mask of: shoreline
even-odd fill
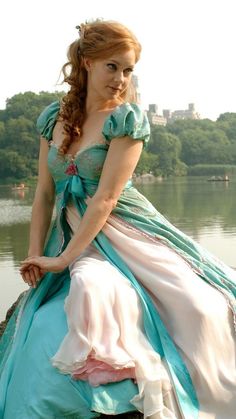
[[[133,175],[132,180],[133,183],[136,184],[149,184],[159,182],[161,182],[165,179],[161,176],[154,176],[153,174],[149,173],[145,173],[141,175]]]

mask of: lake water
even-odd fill
[[[206,178],[182,178],[166,180],[153,184],[137,185],[138,190],[145,195],[161,213],[165,215],[173,224],[189,235],[230,266],[236,267],[236,178],[231,179],[230,182],[208,182]],[[27,255],[29,226],[32,202],[34,194],[34,189],[22,191],[12,191],[10,187],[1,186],[0,191],[0,270],[1,274],[0,321],[5,317],[5,312],[17,298],[21,291],[25,290],[27,287],[21,278],[18,271],[20,262]]]

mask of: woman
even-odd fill
[[[80,26],[80,38],[69,47],[69,61],[63,68],[65,80],[71,86],[61,103],[55,102],[45,109],[38,119],[38,127],[42,137],[39,161],[39,179],[33,206],[30,238],[29,257],[22,263],[21,275],[31,288],[18,306],[2,339],[1,418],[12,419],[17,411],[17,419],[50,418],[86,418],[99,417],[101,413],[116,415],[135,410],[143,412],[145,418],[159,419],[176,418],[233,419],[236,410],[235,391],[235,340],[233,328],[235,273],[170,224],[132,185],[131,177],[141,153],[149,138],[149,127],[146,117],[137,104],[132,89],[132,72],[140,54],[141,47],[134,35],[125,27],[115,22],[97,21]],[[51,219],[55,195],[57,213],[43,257],[43,248]]]

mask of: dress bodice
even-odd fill
[[[90,179],[98,181],[100,177],[107,152],[109,146],[106,144],[95,144],[89,147],[83,149],[74,156],[73,158],[69,155],[62,157],[58,154],[58,148],[55,143],[51,143],[48,156],[48,162],[49,168],[55,182],[64,179],[68,177],[66,171],[71,163],[73,161],[77,168],[79,175],[84,179]]]
[[[78,181],[82,183],[86,194],[91,196],[94,192],[98,184],[109,147],[110,141],[114,138],[125,136],[129,136],[135,140],[142,140],[145,147],[149,139],[150,131],[149,123],[145,114],[141,109],[139,105],[126,103],[116,107],[105,120],[103,125],[102,134],[104,139],[104,143],[95,143],[87,147],[82,149],[73,157],[70,155],[60,156],[58,152],[58,146],[52,140],[52,133],[57,120],[60,109],[60,103],[57,101],[48,106],[41,114],[38,119],[37,124],[38,129],[41,135],[48,140],[50,147],[48,157],[48,161],[49,169],[56,185],[60,183],[59,191],[63,189],[62,182],[71,181],[71,176],[78,178],[73,180],[74,184]],[[70,169],[72,164],[75,166],[71,173]],[[128,182],[129,187],[132,185]]]

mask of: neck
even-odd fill
[[[86,108],[86,113],[87,115],[95,112],[101,111],[105,111],[107,110],[112,109],[116,106],[122,103],[121,101],[117,100],[104,100],[106,99],[96,97],[88,92],[86,99],[85,110]]]

